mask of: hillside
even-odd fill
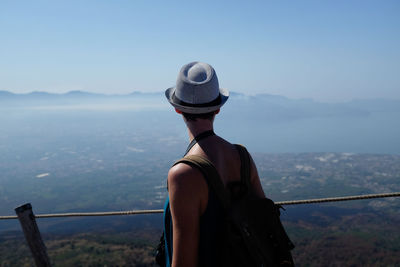
[[[394,266],[399,262],[400,234],[397,230],[400,223],[399,209],[400,203],[398,198],[388,198],[334,203],[285,206],[286,211],[282,211],[282,219],[292,240],[297,245],[293,253],[297,266]],[[343,153],[264,154],[256,153],[254,156],[266,194],[276,201],[331,196],[400,191],[399,179],[400,171],[400,156],[390,155],[367,155]],[[85,266],[153,266],[152,253],[161,232],[162,215],[123,216],[102,218],[39,219],[38,222],[49,250],[49,254],[56,267],[81,264]],[[141,193],[137,195],[131,193],[127,203],[135,204],[143,198],[144,202],[137,207],[142,208],[161,208],[162,201],[155,206],[153,196],[165,196],[165,187],[158,187],[157,179],[152,178],[151,170],[148,174],[149,181],[155,180],[149,191],[132,180],[132,184],[126,184],[116,192],[117,186],[110,181],[103,180],[104,188],[98,187],[96,191],[83,193],[86,187],[82,183],[80,191],[76,191],[83,196],[70,203],[71,207],[82,205],[82,210],[93,210],[93,206],[99,210],[120,209],[118,199],[133,190]],[[17,221],[13,221],[1,233],[0,244],[0,266],[16,265],[21,266],[30,265],[31,259]],[[55,200],[42,202],[42,206],[37,205],[37,209],[62,210],[64,203]],[[110,203],[99,202],[98,195],[109,195]],[[68,199],[68,194],[58,192],[57,199]],[[134,167],[138,173],[148,168],[144,165]],[[62,187],[71,189],[71,186],[63,182]],[[104,191],[111,186],[114,191]],[[158,170],[153,175],[157,176]]]
[[[363,212],[356,214],[348,214],[344,216],[331,217],[321,213],[313,213],[313,222],[308,219],[295,221],[284,221],[287,231],[297,247],[292,251],[296,266],[395,266],[399,263],[400,241],[400,236],[397,229],[400,222],[399,218],[388,221],[384,214],[380,213]],[[161,231],[143,228],[137,231],[110,233],[85,233],[70,235],[64,235],[44,234],[44,240],[48,249],[48,254],[54,266],[154,266],[154,249]],[[8,233],[0,236],[0,266],[32,266],[33,262],[26,244],[20,233]]]

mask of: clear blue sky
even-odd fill
[[[126,93],[134,91],[161,91],[174,84],[178,71],[183,64],[196,60],[207,62],[215,67],[222,87],[249,94],[262,93],[278,94],[293,98],[312,98],[325,101],[341,101],[350,99],[379,97],[400,99],[400,1],[241,1],[99,1],[0,1],[0,89],[19,93],[34,91],[63,92],[74,90],[108,93]]]

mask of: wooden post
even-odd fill
[[[38,227],[35,220],[35,217],[32,211],[32,207],[30,203],[28,203],[16,208],[15,211],[17,215],[24,233],[27,242],[29,246],[36,265],[38,267],[47,267],[51,266],[50,261],[47,254],[47,250],[43,241],[42,240]]]

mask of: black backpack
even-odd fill
[[[221,248],[220,266],[294,266],[293,260],[290,252],[294,247],[284,229],[280,220],[280,210],[281,206],[277,205],[271,200],[267,198],[260,198],[253,193],[250,181],[250,159],[247,151],[242,145],[236,145],[240,155],[241,161],[241,181],[228,184],[226,190],[217,171],[211,162],[204,157],[193,155],[187,156],[176,162],[175,164],[180,162],[188,164],[199,169],[207,179],[210,190],[214,191],[223,205],[225,212],[225,232],[223,233],[223,244]]]

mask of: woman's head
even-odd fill
[[[191,63],[184,65],[179,72],[175,87],[168,88],[165,93],[168,100],[174,107],[183,113],[188,114],[207,114],[212,113],[220,109],[220,108],[227,100],[229,96],[228,90],[219,87],[219,84],[217,76],[212,66],[206,63],[198,62],[191,62]]]

